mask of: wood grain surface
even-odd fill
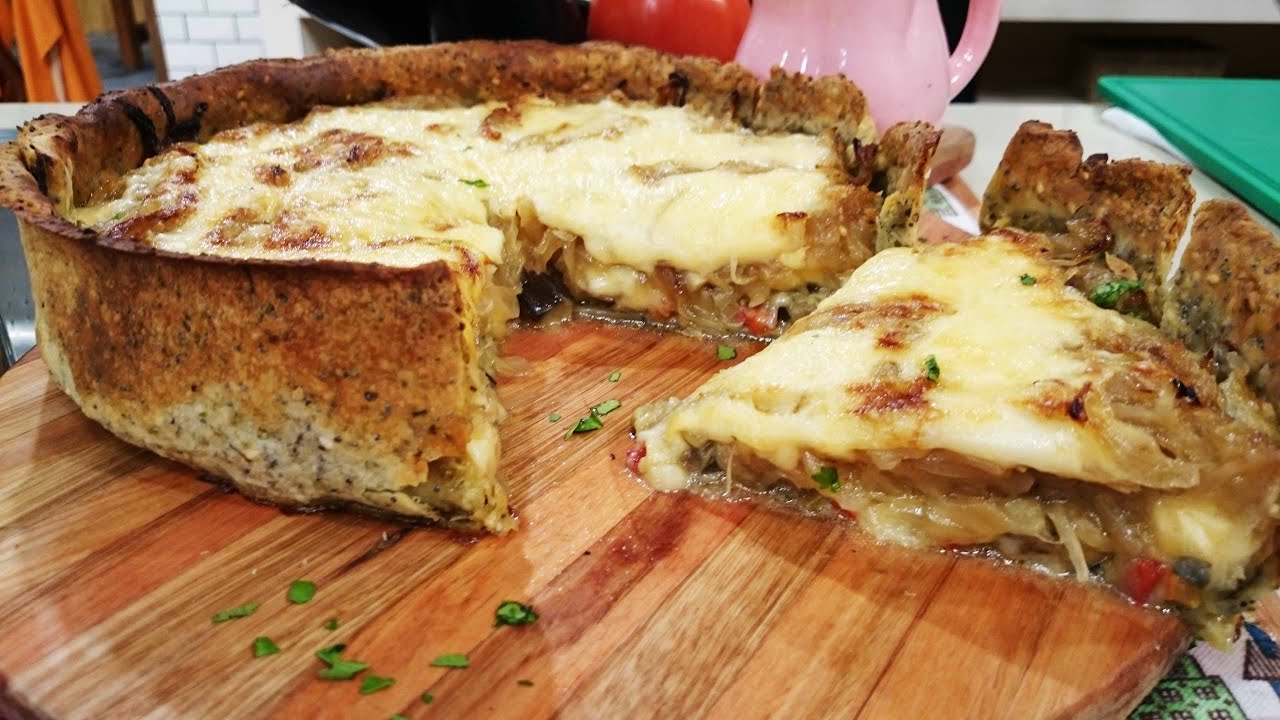
[[[1069,718],[1118,716],[1138,702],[1187,642],[1182,624],[1170,616],[1133,607],[1115,595],[976,559],[872,545],[851,524],[804,518],[748,502],[714,503],[691,495],[654,493],[624,469],[631,411],[644,402],[688,392],[722,366],[713,343],[640,330],[580,323],[549,330],[519,330],[504,346],[505,353],[530,360],[532,372],[499,380],[499,392],[512,415],[503,427],[503,468],[522,526],[505,537],[471,537],[340,514],[288,515],[199,481],[193,472],[118,441],[82,415],[51,383],[36,350],[0,380],[0,715],[58,718],[245,718],[618,717]],[[361,696],[358,683],[317,680],[317,649],[346,642],[345,656],[372,664],[368,673],[396,679],[392,688]],[[612,397],[624,403],[597,432],[564,440],[564,432],[593,405]],[[493,611],[504,598],[533,603],[541,619],[525,627],[493,627]],[[290,581],[306,578],[319,588],[312,602],[294,606],[285,599]],[[214,625],[213,613],[252,601],[262,605],[251,617]],[[449,651],[468,654],[468,669],[432,668],[431,659]],[[282,652],[255,660],[250,644],[260,634],[273,638]],[[321,627],[332,616],[342,621],[334,632]],[[740,358],[755,349],[740,342]]]

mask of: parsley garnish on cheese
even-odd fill
[[[940,368],[935,356],[931,354],[925,358],[923,365],[924,367],[924,375],[927,380],[934,383],[938,382],[940,377]]]

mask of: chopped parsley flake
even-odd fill
[[[1020,278],[1021,284],[1025,286],[1031,286],[1037,284],[1037,279],[1029,274],[1023,274]]]
[[[421,697],[422,702],[426,704],[430,704],[434,702],[434,696],[428,692],[424,692]]]
[[[623,374],[619,371],[615,371],[608,376],[608,381],[612,383],[619,382]]]
[[[517,680],[517,684],[526,687],[532,687],[534,684],[532,680],[524,679]]]
[[[373,675],[363,677],[359,690],[360,695],[367,695],[391,687],[396,681],[392,678],[384,677]]]
[[[1089,292],[1088,297],[1094,304],[1105,309],[1114,309],[1121,298],[1127,293],[1143,289],[1141,281],[1135,280],[1120,279],[1100,285]]]
[[[252,649],[254,657],[261,657],[274,654],[279,653],[280,649],[276,643],[268,637],[260,636],[254,639],[252,643]]]
[[[321,660],[327,664],[331,664],[338,659],[340,655],[346,648],[346,644],[336,644],[317,651],[316,656]]]
[[[115,213],[112,218],[114,220],[119,220],[123,218],[126,212],[122,211],[118,211],[120,212]]]
[[[539,617],[532,606],[509,600],[505,600],[500,604],[495,612],[494,627],[505,625],[511,626],[528,625],[536,621]]]
[[[621,402],[615,399],[609,399],[591,408],[591,414],[598,417],[602,417],[621,407]]]
[[[488,183],[484,180],[479,178],[474,179],[460,179],[459,182],[473,187],[482,189],[488,187]]]
[[[345,644],[337,644],[316,652],[317,657],[329,666],[318,671],[317,675],[320,679],[329,680],[350,680],[370,666],[366,663],[344,659],[339,656],[345,649]]]
[[[935,356],[931,354],[924,359],[924,375],[927,380],[934,383],[938,382],[940,375],[940,368]]]
[[[225,622],[232,619],[242,618],[250,616],[258,609],[259,603],[251,602],[240,606],[219,612],[213,615],[212,619],[215,624]]]
[[[332,631],[337,630],[341,622],[335,617],[326,621],[322,626],[325,630]]]
[[[320,679],[340,681],[350,680],[370,666],[366,663],[338,658],[330,667],[323,668],[318,671],[317,675]]]
[[[287,595],[289,602],[295,604],[304,604],[310,601],[314,597],[316,589],[315,585],[312,581],[304,580],[297,580],[290,584]]]
[[[718,345],[716,353],[718,360],[725,361],[735,359],[737,355],[736,349],[731,346],[722,344]]]
[[[831,466],[824,466],[811,475],[811,479],[822,489],[834,492],[840,490],[840,484],[838,478],[838,474],[835,468]]]
[[[549,421],[553,423],[557,422],[561,419],[561,415],[556,412],[552,412],[548,417]]]
[[[574,435],[595,431],[603,428],[603,423],[597,415],[593,414],[587,417],[579,419],[575,425],[565,436],[566,441]]]
[[[388,720],[410,720],[405,716],[401,714],[397,713],[390,716]]]
[[[469,667],[469,661],[466,655],[462,653],[447,653],[437,657],[429,664],[434,667],[455,668],[465,668]]]

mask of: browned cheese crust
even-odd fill
[[[1161,307],[1160,288],[1171,267],[1174,252],[1185,229],[1195,197],[1189,181],[1190,168],[1134,159],[1109,161],[1104,154],[1084,158],[1082,145],[1074,132],[1055,130],[1044,122],[1025,122],[1012,138],[998,168],[984,194],[979,223],[984,231],[1005,226],[1057,235],[1062,252],[1081,261],[1109,252],[1132,268],[1142,282],[1152,309]],[[1086,290],[1114,278],[1114,273],[1085,271],[1082,284]]]
[[[125,439],[228,479],[252,497],[275,503],[321,507],[352,502],[343,486],[368,485],[379,495],[357,501],[385,513],[500,531],[512,527],[504,488],[495,477],[467,484],[455,479],[475,427],[476,408],[494,400],[476,364],[476,331],[464,289],[477,278],[442,262],[405,270],[338,262],[238,262],[157,252],[122,232],[106,237],[65,220],[68,209],[120,193],[123,175],[175,143],[205,140],[218,132],[258,122],[296,121],[314,108],[410,97],[418,105],[446,107],[540,95],[559,101],[591,102],[616,94],[649,103],[683,105],[760,130],[835,134],[851,176],[875,174],[874,131],[862,94],[847,80],[776,73],[763,85],[742,67],[609,44],[560,46],[537,42],[475,42],[373,50],[344,50],[306,59],[255,61],[180,81],[110,93],[72,117],[44,116],[24,126],[18,141],[0,149],[0,202],[17,213],[33,282],[40,342],[55,381],[94,419]],[[891,133],[885,146],[920,170],[886,182],[887,190],[917,193],[937,134],[925,126]],[[920,200],[889,195],[891,225],[879,229],[899,242],[912,231]]]
[[[1203,203],[1196,214],[1190,237],[1164,309],[1163,328],[1184,341],[1193,351],[1214,352],[1230,364],[1242,363],[1249,388],[1280,410],[1280,374],[1276,367],[1280,346],[1280,240],[1254,220],[1244,206],[1235,201],[1213,200]]]

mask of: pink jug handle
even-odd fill
[[[960,40],[949,61],[950,70],[951,96],[958,94],[972,79],[984,61],[993,43],[1000,16],[1001,0],[970,0],[966,23]]]

